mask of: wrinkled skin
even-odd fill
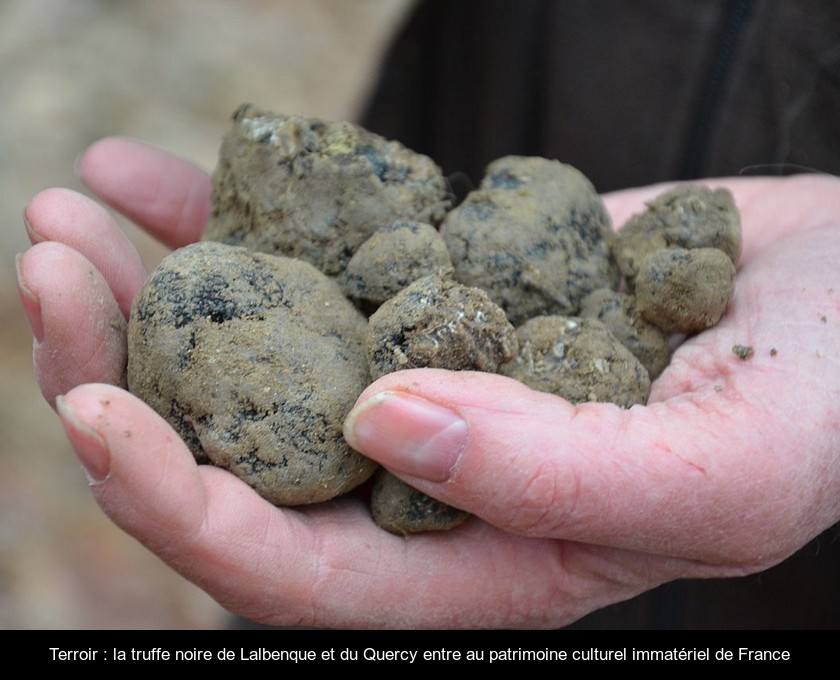
[[[477,515],[453,532],[400,539],[376,527],[361,502],[351,497],[303,510],[276,509],[227,471],[196,464],[187,448],[159,416],[123,389],[125,315],[146,274],[135,251],[103,208],[79,194],[54,188],[37,195],[25,210],[34,246],[18,260],[21,297],[34,329],[36,374],[46,399],[56,406],[70,440],[87,471],[94,497],[113,521],[234,612],[269,623],[364,627],[557,626],[676,578],[738,576],[774,566],[840,518],[840,275],[840,181],[822,175],[791,178],[720,180],[710,184],[730,187],[743,214],[744,244],[734,297],[720,325],[684,343],[654,386],[649,405],[623,410],[608,404],[571,404],[499,376],[421,369],[388,375],[368,388],[349,417],[344,430],[351,443],[420,490]],[[97,142],[80,160],[80,174],[95,194],[173,248],[198,240],[209,213],[210,180],[205,173],[158,150],[126,139]],[[617,192],[604,198],[618,225],[664,187]],[[746,362],[732,353],[733,344],[751,345],[756,353]]]

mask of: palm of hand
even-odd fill
[[[456,408],[470,424],[470,439],[456,466],[442,484],[404,475],[414,485],[478,515],[456,531],[402,540],[376,528],[361,501],[351,497],[308,509],[276,509],[223,470],[197,465],[167,423],[123,390],[125,318],[145,275],[138,257],[105,212],[71,192],[49,191],[34,199],[27,211],[33,241],[41,241],[20,259],[21,295],[36,334],[35,358],[39,382],[49,401],[64,393],[57,406],[70,438],[93,480],[93,494],[114,521],[235,612],[269,622],[340,626],[556,626],[675,578],[739,575],[777,563],[840,517],[838,472],[840,345],[834,326],[840,317],[840,280],[835,285],[840,207],[836,181],[822,176],[793,179],[729,181],[743,215],[745,247],[732,304],[721,325],[682,344],[656,384],[648,406],[624,411],[602,403],[573,406],[498,376],[425,371],[390,375],[369,388],[363,398],[388,387]],[[160,152],[123,140],[106,140],[86,154],[80,168],[88,184],[107,201],[174,248],[197,239],[209,211],[209,183],[205,174]],[[619,225],[661,186],[609,195],[606,202]],[[734,344],[753,346],[755,355],[744,361],[731,352]],[[364,451],[388,462],[388,451]]]

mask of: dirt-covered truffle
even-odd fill
[[[450,279],[434,275],[418,279],[382,305],[369,319],[367,345],[371,373],[374,378],[396,371],[413,368],[442,368],[452,370],[474,370],[493,372],[515,354],[517,346],[516,333],[503,312],[483,291],[456,283]],[[371,502],[372,515],[379,526],[393,533],[404,534],[452,528],[466,519],[468,515],[421,492],[402,482],[387,471],[383,471],[376,482]]]
[[[401,220],[374,233],[356,252],[349,262],[341,279],[343,290],[352,299],[375,308],[417,279],[436,274],[450,274],[452,269],[451,259],[445,244],[438,231],[431,225],[415,221]]]
[[[701,186],[683,185],[665,192],[646,204],[647,210],[630,218],[619,231],[614,247],[614,255],[623,276],[632,284],[644,259],[655,250],[666,248],[717,248],[725,252],[733,264],[737,264],[742,248],[740,216],[731,193],[728,189],[711,189]]]
[[[434,368],[496,372],[498,366],[511,358],[517,350],[516,332],[501,309],[491,301],[484,291],[436,275],[418,279],[382,305],[368,320],[367,349],[372,379],[376,379],[394,371],[412,368]]]
[[[534,389],[558,395],[574,403],[592,401],[613,403],[625,408],[638,404],[646,404],[650,389],[650,381],[647,371],[633,354],[616,339],[601,322],[594,319],[554,316],[544,316],[531,319],[517,330],[520,350],[514,359],[501,367],[499,373],[516,379]]]
[[[352,255],[371,234],[400,218],[439,224],[449,203],[447,188],[440,170],[429,158],[347,122],[328,123],[313,119],[276,115],[245,104],[235,113],[233,127],[224,138],[213,180],[213,212],[203,238],[271,253],[302,258],[329,275],[339,275]]]
[[[589,181],[578,171],[570,166],[541,157],[503,157],[489,165],[479,189],[470,193],[462,204],[448,214],[441,228],[455,267],[455,279],[466,285],[483,288],[516,325],[536,315],[577,313],[582,297],[599,288],[615,286],[618,276],[609,258],[609,243],[612,238],[610,219],[600,198]]]
[[[370,477],[376,465],[348,447],[342,436],[342,421],[369,380],[364,349],[365,319],[341,293],[336,283],[305,262],[268,255],[221,244],[205,242],[175,251],[160,264],[135,300],[129,323],[128,387],[171,423],[201,463],[208,460],[240,477],[265,498],[279,506],[321,502],[350,490]]]
[[[689,250],[678,248],[656,251],[644,259],[637,275],[635,289],[638,309],[642,317],[667,333],[680,333],[691,334],[703,331],[717,324],[724,313],[734,290],[735,267],[724,252],[715,248],[701,248]]]
[[[430,531],[449,530],[463,523],[470,515],[466,512],[441,502],[413,488],[382,468],[375,476],[371,499],[371,512],[375,522],[381,527],[394,534],[402,535]]]
[[[635,355],[648,371],[651,380],[656,379],[668,364],[670,357],[669,337],[661,330],[642,318],[637,308],[635,296],[606,289],[600,289],[585,297],[582,303],[580,313],[582,317],[600,320],[616,338]]]

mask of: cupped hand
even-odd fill
[[[147,275],[136,253],[105,210],[79,194],[51,189],[34,198],[25,212],[33,247],[18,260],[21,297],[35,333],[35,363],[41,390],[56,407],[102,509],[119,525],[234,612],[269,623],[332,626],[557,626],[675,578],[741,575],[772,566],[840,518],[840,333],[840,279],[835,272],[840,248],[840,181],[818,176],[717,181],[731,188],[742,213],[745,235],[734,299],[720,325],[682,344],[655,385],[648,405],[625,410],[606,404],[571,405],[500,376],[427,370],[405,371],[387,376],[367,388],[348,418],[344,433],[353,445],[420,489],[477,515],[453,532],[398,538],[376,528],[362,502],[350,496],[311,508],[278,509],[224,470],[198,465],[166,421],[124,390],[125,324],[131,302]],[[174,248],[198,239],[209,212],[209,177],[191,165],[131,140],[110,139],[93,146],[80,161],[82,178],[99,197]],[[664,187],[649,187],[604,197],[618,225]],[[755,354],[745,361],[731,351],[734,344],[752,346]]]

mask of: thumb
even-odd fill
[[[734,403],[725,405],[721,394],[713,405],[696,395],[674,397],[668,401],[625,410],[611,404],[593,403],[574,405],[553,395],[536,392],[513,380],[492,374],[421,369],[394,373],[375,382],[361,396],[345,422],[345,436],[351,446],[379,462],[422,492],[475,514],[498,527],[527,536],[561,538],[642,551],[740,565],[782,559],[791,548],[777,547],[778,555],[764,543],[756,544],[754,521],[790,522],[789,513],[774,517],[781,482],[789,488],[799,483],[788,473],[773,472],[772,449],[743,459],[744,433],[743,411]]]

